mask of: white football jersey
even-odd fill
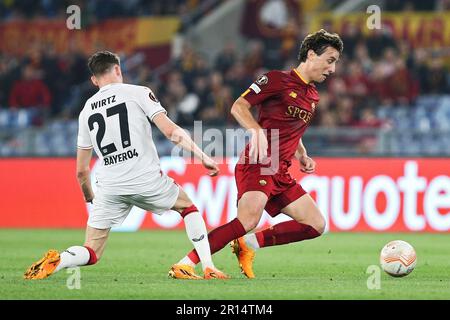
[[[157,113],[167,113],[149,88],[127,84],[115,83],[103,87],[87,101],[79,117],[79,126],[77,146],[82,149],[94,148],[101,163],[96,173],[97,185],[105,194],[121,195],[136,194],[153,190],[152,181],[161,177],[160,164],[156,148],[152,139],[151,122]]]

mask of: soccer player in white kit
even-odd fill
[[[205,277],[198,276],[191,266],[179,264],[172,265],[169,276],[179,279],[207,279],[218,278],[225,279],[229,277],[213,266],[206,227],[203,219],[195,206],[181,187],[161,171],[159,159],[151,134],[151,123],[155,124],[167,138],[199,158],[211,176],[217,175],[219,171],[217,164],[201,150],[191,139],[187,133],[168,118],[166,112],[150,89],[146,87],[124,84],[121,71],[119,58],[116,54],[106,51],[101,51],[90,57],[88,65],[92,74],[91,81],[100,89],[86,103],[79,117],[79,124],[77,158],[77,178],[86,201],[94,205],[88,219],[84,246],[73,246],[60,253],[55,250],[50,250],[27,270],[24,279],[43,279],[64,268],[95,264],[103,254],[111,227],[121,225],[134,205],[159,215],[170,209],[177,211],[183,217],[187,234],[200,256]],[[102,164],[96,174],[97,188],[95,196],[91,187],[89,166],[92,155],[93,148]]]

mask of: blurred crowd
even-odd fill
[[[377,31],[370,37],[364,37],[354,28],[349,28],[342,36],[344,44],[344,53],[339,62],[335,75],[324,83],[318,85],[321,97],[318,114],[314,120],[314,125],[331,127],[340,126],[378,126],[383,124],[376,118],[376,108],[387,108],[394,105],[410,105],[419,94],[435,94],[449,92],[449,72],[438,52],[410,48],[406,42],[395,41],[389,33]],[[233,122],[229,115],[228,109],[236,98],[261,74],[268,71],[268,65],[275,69],[288,70],[297,66],[298,45],[293,46],[290,52],[286,52],[281,41],[277,59],[265,49],[265,41],[251,40],[246,48],[236,48],[233,43],[228,43],[212,64],[208,64],[201,55],[187,47],[182,56],[172,67],[166,80],[155,86],[167,106],[174,108],[173,113],[181,121],[192,124],[192,119],[202,119],[206,121]]]
[[[383,8],[387,11],[431,11],[435,10],[439,11],[450,10],[450,0],[430,0],[426,1],[420,0],[385,0]]]
[[[414,102],[418,95],[429,94],[442,94],[450,92],[450,76],[449,69],[444,64],[444,58],[443,51],[420,48],[413,48],[405,41],[394,40],[387,27],[377,30],[367,37],[362,36],[355,27],[349,27],[342,35],[345,53],[339,62],[335,75],[327,82],[321,95],[320,116],[317,120],[319,125],[330,126],[376,126],[383,125],[376,118],[377,108],[389,108],[395,106],[408,106]]]
[[[21,0],[0,0],[0,20],[10,20],[20,18],[33,18],[42,17],[53,18],[65,15],[67,7],[71,5],[77,5],[82,8],[84,15],[100,20],[108,18],[112,18],[138,16],[182,15],[201,5],[206,5],[210,2],[218,2],[227,0],[126,0]],[[419,11],[450,10],[450,0],[429,0],[425,1],[421,0],[386,0],[383,4],[383,10],[390,11],[399,11],[410,10]],[[331,8],[339,3],[339,0],[323,0],[324,4]],[[294,0],[301,4],[303,0]]]
[[[313,121],[313,126],[336,127],[340,126],[379,127],[385,123],[377,117],[378,109],[401,105],[410,105],[419,95],[446,93],[450,92],[449,68],[445,65],[440,51],[411,47],[407,42],[395,40],[386,26],[365,36],[355,27],[350,26],[341,34],[344,44],[344,53],[337,65],[336,73],[324,83],[318,85],[321,99],[317,113]],[[185,43],[180,56],[158,70],[152,70],[145,65],[142,53],[121,57],[126,82],[149,86],[168,110],[171,118],[181,125],[187,126],[192,125],[194,120],[201,120],[207,125],[231,125],[236,124],[229,111],[234,101],[260,75],[271,69],[289,70],[298,66],[297,57],[300,44],[305,34],[297,22],[290,20],[279,34],[279,38],[261,38],[249,39],[244,47],[239,47],[232,41],[227,42],[219,54],[212,60]],[[89,81],[90,76],[86,66],[87,57],[75,48],[70,48],[68,53],[59,56],[50,46],[33,48],[25,57],[14,57],[0,52],[0,107],[5,108],[21,108],[38,107],[44,119],[36,120],[36,126],[47,118],[76,119],[86,99],[97,91]],[[9,6],[11,16],[24,5],[38,2],[50,8],[47,12],[57,12],[61,1],[45,0],[37,1],[19,0],[0,0],[1,6]],[[121,6],[140,4],[145,8],[161,1],[130,0],[126,2],[109,0],[107,8],[114,8],[109,4],[116,3]],[[170,1],[164,0],[164,10],[185,5],[191,1]],[[88,1],[93,8],[101,7],[104,0]],[[28,6],[26,12],[34,12]]]
[[[444,11],[450,9],[450,0],[426,0],[428,1],[420,0],[383,0],[381,1],[376,1],[371,4],[381,5],[383,11]],[[322,2],[329,10],[338,5],[342,4],[342,0],[322,0]]]
[[[318,87],[321,99],[314,125],[331,127],[336,126],[376,126],[381,125],[376,118],[376,109],[397,105],[409,105],[420,94],[449,93],[449,72],[438,52],[418,48],[413,50],[406,42],[395,41],[387,32],[377,31],[367,38],[363,36],[354,28],[349,28],[342,36],[344,43],[344,53],[337,65],[336,74]],[[288,70],[297,66],[298,45],[293,46],[291,52],[286,52],[280,45],[278,58],[274,60],[273,49],[269,57],[263,40],[252,39],[245,48],[237,48],[234,42],[228,42],[213,61],[209,61],[201,54],[185,43],[181,56],[157,72],[142,64],[143,57],[139,54],[122,57],[125,82],[150,86],[166,108],[173,119],[184,125],[191,125],[194,119],[202,120],[208,124],[234,124],[228,111],[236,98],[261,74],[268,71],[267,66]],[[76,118],[85,100],[96,91],[89,80],[89,73],[86,66],[87,57],[75,48],[63,55],[58,55],[50,48],[42,46],[21,59],[0,53],[0,106],[14,108],[38,107],[50,117]]]
[[[100,20],[108,18],[114,18],[136,16],[182,15],[198,5],[201,0],[129,0],[125,1],[121,0],[0,0],[0,20],[10,20],[24,18],[37,18],[41,17],[52,18],[66,16],[66,9],[71,5],[77,5],[83,10],[83,15]]]

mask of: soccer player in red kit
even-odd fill
[[[237,218],[209,232],[210,249],[213,254],[231,241],[233,252],[237,255],[242,272],[249,278],[254,278],[253,265],[255,250],[259,248],[290,243],[318,237],[325,231],[325,220],[313,200],[288,172],[293,157],[299,160],[302,171],[309,174],[315,171],[316,164],[308,155],[301,139],[312,118],[319,100],[318,91],[312,82],[322,82],[335,71],[335,66],[343,50],[343,43],[338,35],[329,33],[322,29],[306,37],[301,44],[298,67],[289,71],[271,71],[260,77],[233,104],[231,112],[240,125],[251,132],[251,139],[241,156],[235,170],[235,176],[238,192],[238,211]],[[262,231],[246,235],[246,233],[254,229],[259,222],[264,209],[273,217],[283,212],[294,220],[282,222]],[[192,267],[200,261],[194,249],[178,263]],[[259,119],[255,120],[250,111],[251,106],[259,106]]]

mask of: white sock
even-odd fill
[[[255,250],[260,248],[259,244],[256,237],[255,233],[251,233],[253,234],[248,234],[244,236],[244,238],[246,245]]]
[[[178,264],[187,265],[194,267],[197,265],[193,262],[192,262],[188,256],[186,256],[178,262]]]
[[[86,265],[90,259],[90,255],[89,250],[82,246],[73,246],[60,253],[60,262],[54,272],[56,272],[64,268],[68,268],[73,267]]]
[[[214,265],[212,261],[210,248],[207,231],[204,220],[199,212],[192,212],[184,217],[184,221],[187,234],[193,245],[196,250],[202,264],[203,270],[207,268],[207,267],[214,268]],[[189,265],[196,265],[186,256],[182,261]],[[190,261],[190,263],[186,263],[185,259]]]

